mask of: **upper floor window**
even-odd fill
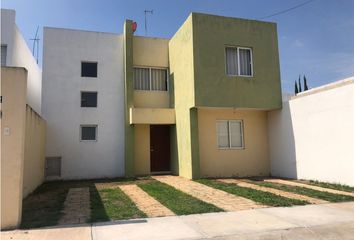
[[[81,62],[81,77],[92,77],[96,78],[97,76],[97,62]]]
[[[97,92],[81,92],[81,107],[97,107]]]
[[[7,52],[7,45],[1,45],[1,66],[6,66]]]
[[[166,91],[168,90],[167,83],[167,69],[151,68],[134,67],[134,89],[136,90],[157,91]]]
[[[252,50],[251,48],[239,47],[226,47],[225,49],[226,63],[226,73],[227,75],[236,76],[253,76],[253,71],[252,54]]]
[[[97,141],[97,125],[80,125],[80,141]]]
[[[218,148],[221,149],[241,149],[244,147],[243,134],[243,127],[242,120],[218,120],[216,124],[217,130],[217,138]]]

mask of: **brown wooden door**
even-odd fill
[[[171,171],[170,170],[170,130],[169,125],[150,125],[150,160],[151,172]]]

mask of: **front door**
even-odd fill
[[[170,171],[170,130],[169,125],[150,125],[150,160],[151,172],[159,172]]]

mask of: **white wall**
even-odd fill
[[[115,177],[124,176],[124,86],[123,63],[123,39],[121,35],[64,29],[44,28],[43,78],[43,114],[47,122],[47,139],[46,156],[62,156],[62,179],[69,179]],[[80,142],[80,124],[98,124],[98,142]],[[98,92],[98,108],[80,108],[80,92],[84,90]],[[98,61],[98,78],[81,77],[81,61]]]
[[[7,57],[6,64],[7,66],[22,67],[26,68],[28,72],[27,85],[27,102],[37,113],[41,114],[41,103],[42,81],[42,73],[24,39],[15,23],[15,18],[16,14],[14,10],[1,9],[1,44],[7,45]]]
[[[271,161],[271,175],[302,179],[310,179],[345,184],[354,186],[354,77],[349,79],[343,80],[302,93],[288,102],[285,102],[282,110],[270,112],[268,116],[269,124],[270,151]]]

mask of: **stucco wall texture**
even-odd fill
[[[354,77],[340,81],[314,89],[300,94],[284,104],[285,108],[280,111],[273,111],[269,113],[269,134],[271,165],[271,171],[272,175],[292,178],[307,179],[344,184],[354,186],[354,177],[353,173],[354,165],[354,150],[353,146],[354,126]]]
[[[46,122],[28,105],[26,105],[26,92],[27,72],[25,68],[5,67],[1,67],[1,95],[5,101],[1,104],[2,109],[1,128],[1,229],[15,228],[20,224],[22,209],[22,200],[38,186],[44,181],[44,164],[45,138]]]
[[[268,176],[270,172],[270,163],[268,149],[268,144],[267,111],[244,110],[203,108],[198,110],[199,143],[200,161],[200,177],[235,177],[258,176]],[[217,143],[216,120],[243,120],[244,145],[244,149],[219,149]]]

